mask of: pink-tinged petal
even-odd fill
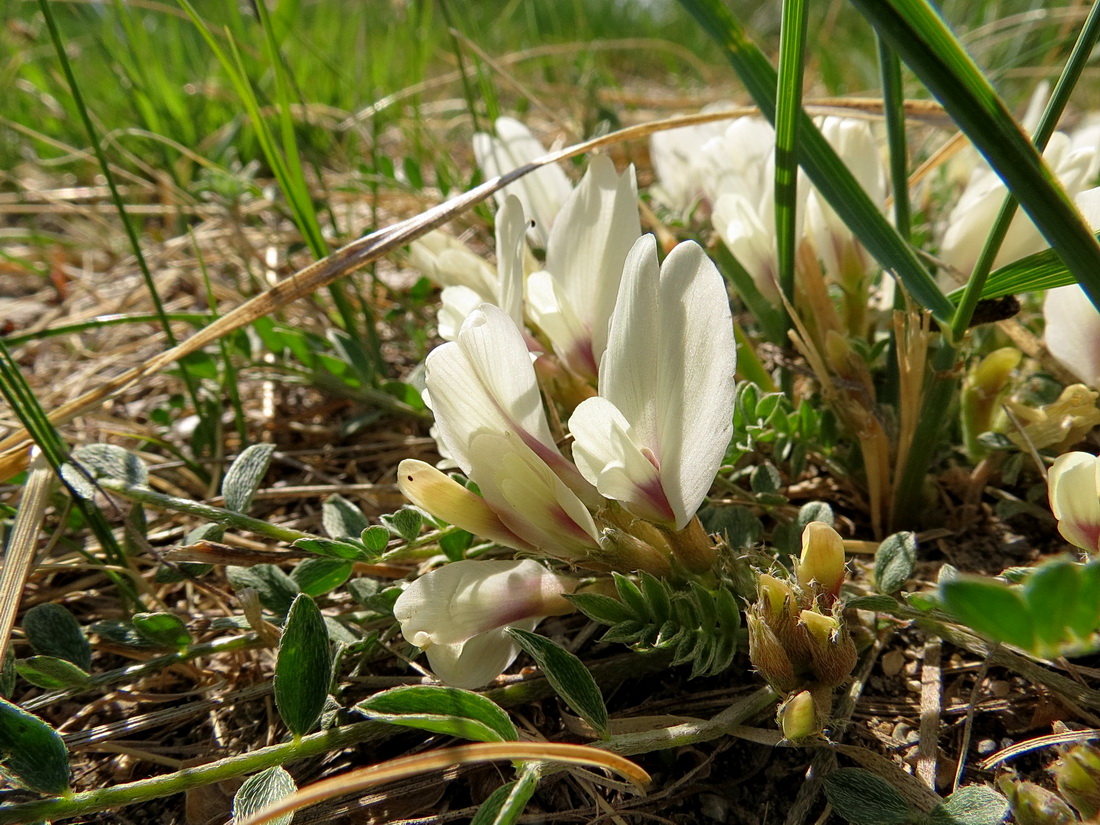
[[[736,355],[731,313],[724,283],[716,268],[698,245],[687,241],[677,246],[658,269],[655,240],[647,234],[634,245],[625,267],[623,284],[612,321],[608,349],[600,370],[599,393],[618,409],[633,428],[635,442],[648,448],[655,458],[665,495],[675,514],[676,529],[684,529],[709,489],[731,439]]]
[[[587,507],[550,467],[515,434],[486,432],[478,435],[473,442],[474,467],[471,474],[486,500],[510,530],[540,550],[555,557],[573,560],[585,558],[598,548],[598,533],[593,519]]]
[[[527,232],[533,243],[545,248],[555,217],[572,190],[570,182],[558,165],[549,165],[528,174],[495,195],[498,204],[502,205],[509,194],[517,196],[523,204],[524,213],[532,219],[534,226]],[[474,135],[473,146],[475,157],[486,178],[492,178],[513,170],[547,154],[543,146],[521,122],[503,116],[495,122],[496,137],[481,132]]]
[[[406,587],[394,604],[394,614],[407,641],[418,647],[459,643],[491,630],[513,624],[532,616],[558,615],[572,610],[562,594],[572,592],[576,581],[553,573],[534,560],[518,561],[484,560],[462,560],[443,565],[419,577]]]
[[[1076,377],[1093,388],[1100,388],[1100,314],[1078,284],[1048,290],[1044,301],[1045,343],[1052,356]]]
[[[774,228],[764,223],[764,219],[757,207],[739,193],[726,193],[719,196],[712,211],[712,222],[716,232],[728,249],[750,276],[761,295],[769,300],[778,301],[777,266]]]
[[[505,628],[496,628],[463,642],[445,645],[432,645],[426,649],[427,658],[433,672],[439,680],[450,686],[467,689],[475,689],[491,683],[509,667],[519,654],[519,647],[507,633]],[[539,616],[514,623],[512,626],[533,632],[540,620]]]
[[[595,381],[598,369],[598,364],[592,352],[592,340],[588,328],[576,311],[561,286],[547,270],[533,272],[527,279],[527,309],[532,321],[550,341],[560,359],[576,374],[589,381]]]
[[[632,165],[619,176],[611,159],[601,155],[593,158],[581,182],[566,201],[554,224],[547,247],[546,268],[558,285],[560,293],[584,324],[584,340],[553,340],[555,349],[561,357],[579,348],[591,350],[593,362],[598,363],[606,347],[609,319],[614,308],[626,257],[641,232],[635,174]]]
[[[435,468],[421,461],[406,458],[398,466],[398,485],[404,495],[414,504],[436,517],[476,535],[505,546],[528,552],[535,549],[507,528],[485,500]]]
[[[456,341],[436,348],[426,360],[426,381],[440,434],[450,453],[468,475],[471,464],[470,443],[476,433],[486,430],[501,432],[508,430],[516,431],[542,454],[560,456],[549,429],[528,348],[516,324],[499,308],[485,303],[466,319]]]
[[[676,523],[676,516],[663,489],[655,457],[650,449],[638,441],[633,428],[620,411],[607,398],[595,397],[582,401],[569,420],[569,429],[574,438],[573,457],[582,474],[606,497],[619,501],[634,515],[651,521],[670,525]]]
[[[1058,457],[1048,472],[1049,499],[1053,513],[1058,520],[1058,528],[1061,535],[1073,545],[1092,553],[1100,551],[1100,460],[1090,454],[1081,452],[1069,452]]]

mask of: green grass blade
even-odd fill
[[[1005,182],[1047,240],[1057,250],[1095,305],[1100,306],[1100,245],[1041,158],[1037,150],[1020,129],[999,97],[933,8],[924,0],[852,0],[853,4],[872,23],[944,107]]]
[[[804,58],[805,54],[807,10],[804,0],[784,0],[783,9],[775,120],[775,179],[774,183],[778,278],[779,284],[790,305],[794,306],[797,208],[798,144],[798,130],[802,108]]]
[[[810,179],[841,218],[868,250],[885,268],[893,270],[913,297],[946,324],[955,310],[907,243],[881,213],[809,118],[803,113],[800,117],[799,161]],[[720,0],[680,0],[681,4],[720,45],[734,69],[768,120],[775,122],[777,73],[764,54]]]
[[[1047,249],[1018,260],[995,271],[986,279],[980,295],[980,300],[991,299],[1074,284],[1076,280],[1063,261],[1054,249]],[[961,303],[967,287],[960,287],[949,294],[949,299],[956,303]],[[1100,232],[1096,236],[1100,241]]]
[[[1043,151],[1054,132],[1072,92],[1078,82],[1100,34],[1100,4],[1095,4],[1092,8],[1040,120],[1033,139],[1037,149]],[[971,320],[977,303],[984,295],[991,268],[1010,226],[1018,205],[1014,197],[1010,195],[1005,198],[963,293],[952,325],[955,335],[961,335]]]
[[[894,202],[895,225],[902,238],[909,239],[911,235],[911,217],[908,180],[909,174],[909,164],[904,105],[904,91],[900,61],[896,52],[879,37],[877,41],[884,107],[891,185]]]
[[[178,343],[173,333],[135,229],[126,210],[116,184],[113,172],[104,152],[74,73],[48,0],[39,0],[40,7],[72,97],[101,171],[108,186],[114,204],[142,274],[143,279],[169,344],[174,347]],[[198,395],[198,384],[181,363],[181,373],[192,399],[196,412],[201,410]]]

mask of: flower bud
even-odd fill
[[[623,571],[643,571],[648,572],[660,578],[666,578],[671,575],[672,565],[667,552],[617,527],[605,527],[600,532],[599,541],[600,553],[597,560],[605,563],[612,569]]]
[[[794,593],[787,583],[768,574],[762,574],[757,577],[758,603],[763,607],[765,614],[770,620],[785,616],[791,615],[797,603]]]
[[[1070,807],[1056,794],[1034,783],[1019,781],[1007,775],[998,780],[998,786],[1008,800],[1014,822],[1018,825],[1075,825],[1079,821]]]
[[[793,743],[819,736],[821,732],[817,703],[809,690],[804,690],[785,701],[780,707],[778,714],[779,725],[785,739]]]
[[[838,595],[846,574],[843,540],[833,528],[823,522],[814,521],[807,525],[802,535],[802,550],[797,570],[797,579],[802,588],[811,589],[816,585],[817,590],[828,597],[826,601],[829,605]]]
[[[800,623],[806,632],[810,654],[813,664],[813,671],[818,683],[830,688],[838,686],[848,679],[856,663],[858,656],[855,646],[846,628],[836,617],[824,615],[815,611],[803,610],[800,615]]]
[[[1058,789],[1065,798],[1078,812],[1084,820],[1095,821],[1100,813],[1100,750],[1088,744],[1080,744],[1067,749],[1055,765],[1054,774]]]
[[[779,693],[787,693],[795,689],[802,681],[797,674],[784,646],[763,618],[754,609],[747,613],[746,621],[749,641],[749,656],[751,663],[764,680]]]
[[[406,458],[398,466],[398,485],[402,493],[414,504],[436,517],[474,534],[506,546],[531,552],[535,548],[508,529],[485,500],[435,468],[421,461]]]

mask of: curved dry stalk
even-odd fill
[[[329,799],[365,790],[381,784],[410,778],[414,776],[459,765],[492,761],[517,760],[548,761],[605,768],[616,772],[627,778],[641,791],[650,783],[650,776],[633,762],[621,756],[590,746],[561,743],[533,742],[488,742],[454,747],[395,759],[322,780],[299,790],[295,793],[265,807],[248,817],[237,821],[236,825],[262,825],[278,817]]]

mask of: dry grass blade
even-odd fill
[[[593,747],[561,743],[493,742],[459,746],[392,760],[381,764],[370,766],[314,783],[236,823],[236,825],[262,825],[280,816],[328,799],[362,791],[375,786],[458,765],[491,761],[516,760],[550,761],[606,768],[624,776],[641,790],[650,783],[650,776],[629,759]]]
[[[42,453],[34,458],[4,559],[3,569],[0,573],[0,663],[4,660],[25,582],[31,570],[38,533],[56,480]]]

